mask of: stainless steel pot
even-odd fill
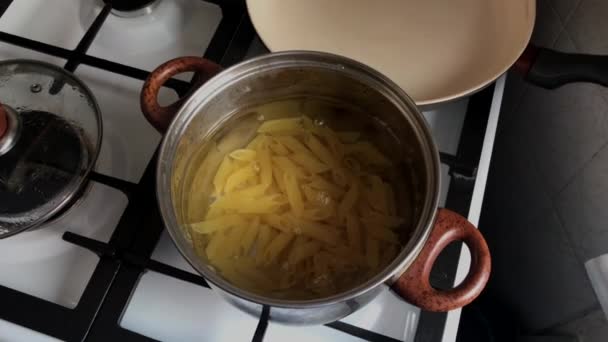
[[[157,193],[160,209],[167,228],[178,249],[194,268],[206,278],[214,289],[239,308],[257,316],[265,305],[270,307],[270,319],[291,324],[319,324],[334,321],[352,313],[369,302],[382,291],[390,288],[409,302],[426,310],[445,311],[466,305],[479,295],[488,280],[490,269],[490,257],[487,245],[478,230],[458,214],[437,207],[440,184],[438,152],[426,122],[412,100],[393,82],[365,65],[339,56],[315,52],[294,51],[269,54],[243,62],[222,72],[217,65],[197,57],[184,57],[167,62],[156,69],[145,82],[141,97],[142,109],[148,120],[165,135],[160,151],[157,172]],[[187,200],[194,177],[192,171],[201,161],[201,146],[205,146],[213,134],[228,121],[247,112],[244,108],[288,98],[297,97],[324,97],[357,106],[369,113],[373,113],[398,138],[399,146],[390,146],[392,160],[402,166],[402,177],[408,177],[410,187],[400,198],[409,203],[398,202],[398,205],[410,205],[413,209],[411,233],[402,250],[392,263],[371,279],[347,291],[330,297],[311,300],[281,300],[269,298],[244,290],[223,279],[205,260],[196,253],[188,232],[184,227],[195,213],[188,206]],[[471,270],[464,282],[452,290],[436,290],[429,284],[429,275],[436,257],[449,243],[458,240],[464,241],[472,252]],[[185,71],[197,72],[197,82],[213,77],[184,99],[168,107],[161,107],[156,100],[161,85],[172,76]]]

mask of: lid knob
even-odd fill
[[[16,143],[19,136],[21,125],[17,113],[10,107],[6,105],[0,103],[0,156],[6,154]]]

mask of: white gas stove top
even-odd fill
[[[62,240],[62,234],[68,231],[104,242],[108,242],[129,201],[120,191],[92,181],[90,188],[83,199],[58,220],[42,228],[0,241],[0,285],[70,308],[76,306],[99,260],[92,252]],[[120,321],[121,327],[157,340],[172,341],[250,341],[259,320],[230,306],[211,290],[151,271],[143,275]],[[178,56],[203,54],[222,18],[222,12],[218,6],[201,1],[185,0],[163,0],[150,15],[127,19],[110,14],[86,54],[145,70],[150,70],[165,61]],[[103,124],[103,144],[95,170],[100,173],[135,183],[139,181],[161,139],[160,135],[145,121],[139,108],[141,81],[81,64],[74,73],[90,87],[101,107]],[[103,6],[99,0],[30,0],[13,2],[0,20],[0,31],[69,49],[74,49]],[[420,311],[389,292],[385,292],[370,304],[342,321],[403,341],[413,341],[417,327]],[[468,101],[467,99],[440,106],[424,113],[442,152],[455,154],[459,141]],[[270,323],[264,341],[351,341],[360,339],[327,327],[294,328]],[[196,273],[179,254],[167,234],[163,234],[151,258],[191,273]],[[55,339],[0,319],[0,341],[50,341]],[[0,43],[0,59],[24,58],[41,60],[63,66],[66,60],[20,48],[10,44]],[[445,203],[450,180],[447,166],[443,166],[441,204]],[[495,128],[489,124],[484,149],[491,152]],[[176,95],[165,88],[159,101],[168,103],[176,99]],[[250,55],[258,53],[261,44],[257,41],[253,45]],[[486,168],[482,184],[476,185],[484,195]],[[495,108],[490,120],[497,120],[498,114]],[[503,90],[499,85],[499,89],[498,107]],[[486,153],[487,164],[491,157]]]

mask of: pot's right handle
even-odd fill
[[[491,260],[488,247],[482,235],[473,225],[460,215],[447,209],[439,209],[434,226],[423,248],[415,261],[395,283],[392,287],[394,291],[410,303],[428,311],[444,312],[465,306],[471,302],[481,293],[488,281],[491,269]],[[454,241],[463,241],[468,247],[471,253],[470,271],[462,283],[453,289],[445,290],[435,289],[430,283],[430,274],[435,261],[444,248]]]
[[[596,83],[604,86],[608,86],[608,56],[570,53],[566,53],[544,48],[540,48],[533,45],[529,45],[514,65],[514,69],[524,77],[529,82],[547,89],[553,89],[569,83],[578,82],[587,82]]]
[[[186,99],[201,85],[209,79],[221,71],[221,67],[217,64],[209,60],[200,57],[190,56],[185,57],[179,57],[164,63],[152,71],[144,83],[141,93],[140,100],[141,109],[146,118],[159,132],[164,133],[167,129],[173,118]],[[195,72],[193,88],[184,96],[172,104],[167,106],[161,106],[158,102],[158,95],[162,85],[172,77],[183,72]]]

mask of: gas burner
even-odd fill
[[[157,7],[161,0],[122,0],[120,1],[104,0],[105,3],[112,3],[112,14],[120,17],[131,18],[149,14]]]

